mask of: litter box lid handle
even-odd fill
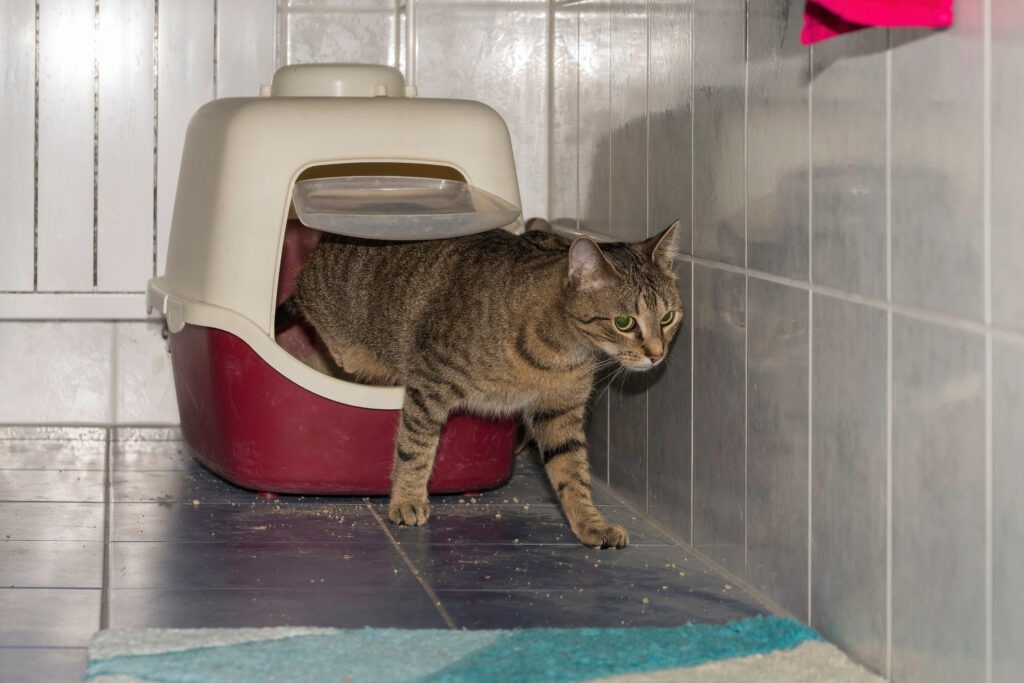
[[[407,91],[403,75],[398,69],[389,66],[361,64],[301,64],[282,67],[275,73],[269,93],[270,97],[406,97]]]

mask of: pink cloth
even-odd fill
[[[801,37],[802,44],[810,44],[822,41],[840,34],[869,27],[948,27],[953,21],[952,0],[807,0],[804,15],[804,25]]]

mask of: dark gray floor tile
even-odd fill
[[[85,647],[94,631],[99,628],[101,591],[97,589],[62,589],[0,588],[0,646]]]
[[[100,502],[92,503],[22,502],[0,502],[0,538],[8,540],[70,541],[74,540],[93,541],[102,541],[104,533],[104,504]]]
[[[515,471],[507,483],[490,491],[465,493],[461,495],[449,495],[431,496],[431,502],[435,505],[460,505],[474,502],[495,505],[548,505],[557,506],[559,503],[544,471],[523,468]],[[620,506],[622,502],[609,492],[596,486],[593,490],[593,497],[595,504]]]
[[[403,545],[403,548],[430,587],[441,590],[562,590],[597,589],[616,590],[626,597],[665,586],[684,593],[689,590],[716,591],[724,590],[725,582],[708,570],[705,565],[676,546],[653,546],[631,547],[620,550],[597,550],[579,546],[430,546]]]
[[[112,501],[122,502],[192,503],[197,500],[201,503],[228,503],[273,502],[299,504],[354,504],[366,501],[383,505],[387,504],[387,497],[282,495],[272,501],[260,498],[256,492],[238,487],[199,466],[190,469],[178,470],[115,470],[112,474]],[[557,500],[543,473],[525,470],[515,473],[507,484],[492,490],[461,495],[439,495],[430,497],[433,506],[469,504],[473,502],[500,505],[557,505]],[[595,488],[594,499],[597,505],[617,505],[621,504],[611,493]]]
[[[576,546],[580,543],[573,534],[561,509],[552,505],[487,505],[475,504],[433,506],[428,524],[417,527],[391,527],[391,532],[400,544],[469,544],[473,545],[508,544],[550,544]],[[670,539],[634,514],[626,507],[602,508],[608,519],[625,527],[630,535],[632,545],[653,544],[664,545],[673,543]]]
[[[0,542],[0,586],[23,588],[102,588],[103,541],[21,541],[5,540]]]
[[[188,470],[121,470],[112,472],[112,501],[119,503],[179,503],[194,504],[196,500],[201,504],[237,503],[256,503],[268,505],[303,504],[307,505],[360,504],[371,499],[358,496],[325,496],[281,495],[276,498],[261,498],[257,492],[239,487],[199,466]]]
[[[177,429],[123,428],[111,432],[112,482],[109,613],[111,626],[190,627],[232,627],[292,624],[349,627],[445,628],[445,623],[374,517],[386,518],[387,498],[290,496],[267,500],[214,476],[190,456]],[[610,519],[627,527],[633,545],[622,552],[581,547],[571,533],[536,457],[517,457],[510,482],[494,490],[459,496],[434,496],[430,523],[413,529],[386,525],[461,627],[660,626],[695,621],[722,621],[761,612],[752,599],[724,582],[606,490],[595,489],[595,500]],[[104,520],[102,502],[2,502],[0,512],[0,585],[101,585]],[[0,591],[0,645],[83,647],[99,623],[100,590],[8,589]],[[0,494],[62,500],[103,500],[103,469],[71,472],[59,466],[106,442],[104,430],[66,435],[41,430],[14,440],[0,428],[0,452],[30,451],[36,443],[49,458],[42,467],[0,471]]]
[[[112,507],[111,541],[172,541],[211,542],[248,541],[262,543],[329,542],[342,541],[364,543],[391,543],[373,515],[363,504],[314,505],[268,504],[259,503],[181,504],[137,503],[119,503]]]
[[[0,470],[0,501],[56,501],[79,502],[102,502],[104,498],[104,472],[100,470],[29,470]]]
[[[269,589],[322,587],[328,589],[343,587],[393,590],[417,587],[417,582],[393,547],[380,544],[332,543],[209,543],[117,542],[110,545],[110,585],[114,588],[232,588]]]
[[[84,680],[88,655],[87,648],[12,648],[0,648],[0,680],[15,683],[51,683]]]
[[[766,613],[744,595],[705,589],[658,589],[624,592],[599,588],[593,589],[538,591],[437,591],[438,598],[457,626],[472,629],[517,628],[638,627],[668,627],[689,623],[720,623]]]
[[[477,502],[497,505],[508,504],[536,504],[557,505],[558,502],[544,474],[538,471],[524,470],[515,470],[506,484],[490,490],[479,492],[468,492],[458,495],[439,495],[430,497],[434,505],[458,505],[470,502],[473,498]]]
[[[58,470],[63,469],[86,470],[103,470],[105,466],[107,442],[105,429],[96,428],[0,427],[0,469],[35,469]]]
[[[356,589],[213,590],[207,589],[191,590],[112,589],[109,598],[110,627],[190,628],[201,627],[237,628],[291,625],[345,628],[372,627],[428,628],[447,628],[425,591],[412,589],[390,590],[379,592]]]

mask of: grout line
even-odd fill
[[[38,279],[39,261],[38,257],[39,245],[39,109],[40,81],[40,0],[35,0],[35,41],[34,64],[34,125],[33,212],[33,291],[38,291]]]
[[[749,402],[749,277],[744,273],[744,436],[743,454],[744,458],[743,556],[744,582],[748,579],[748,526],[749,517],[748,504]],[[744,5],[744,215],[744,270],[749,269],[749,239],[748,232],[749,210],[749,128],[748,124],[749,104],[749,0],[745,0]]]
[[[213,0],[213,63],[212,67],[213,75],[213,99],[218,99],[218,93],[219,49],[219,4],[218,0]]]
[[[694,544],[694,517],[695,509],[694,498],[695,448],[694,429],[695,325],[695,291],[696,287],[695,276],[696,265],[690,261],[690,368],[689,372],[690,386],[690,525],[689,541],[691,548]],[[695,218],[695,184],[694,180],[695,160],[694,141],[695,119],[695,69],[694,65],[696,26],[696,11],[693,1],[689,4],[691,20],[689,24],[690,38],[690,190],[690,254],[694,254],[695,233],[697,228]]]
[[[103,630],[109,627],[110,557],[111,516],[112,499],[111,490],[112,481],[111,470],[112,457],[111,450],[112,446],[111,431],[108,427],[105,433],[104,491],[104,526],[102,572],[102,581],[99,630]]]
[[[118,422],[118,405],[119,395],[118,391],[119,381],[119,355],[118,351],[119,343],[118,334],[119,326],[116,321],[111,324],[111,349],[110,353],[111,371],[110,377],[111,381],[110,415],[112,424],[117,426]]]
[[[985,681],[991,683],[993,679],[993,596],[994,535],[993,528],[993,481],[994,477],[993,390],[994,375],[993,370],[993,340],[990,333],[985,340],[985,419],[984,468],[985,506],[984,512],[985,562]]]
[[[886,34],[887,38],[885,69],[885,101],[886,105],[885,122],[885,188],[886,268],[886,301],[891,302],[893,298],[892,293],[893,286],[892,247],[892,59],[891,30],[887,30]]]
[[[886,479],[885,483],[886,509],[886,593],[885,597],[886,617],[886,678],[891,681],[892,675],[893,643],[892,630],[893,615],[892,611],[893,529],[893,365],[893,311],[887,311],[886,386]]]
[[[612,135],[612,63],[611,59],[612,51],[612,35],[611,4],[604,4],[602,10],[605,16],[607,29],[607,50],[606,54],[607,74],[607,127],[606,132],[609,141],[608,148],[608,177],[606,230],[609,236],[613,235],[611,203],[612,199],[612,147],[611,141]],[[610,413],[611,415],[611,381],[609,381],[609,387],[606,397],[606,481],[611,487],[612,474],[611,461],[612,437]]]
[[[384,522],[370,503],[366,503],[365,506],[369,511],[390,541],[393,547],[401,557],[409,569],[431,600],[441,616],[451,630],[456,630],[457,626],[445,609],[435,593],[426,582],[413,563]]]
[[[984,308],[984,322],[991,331],[992,321],[992,92],[992,15],[991,0],[984,0],[983,8],[983,210]],[[985,485],[985,552],[985,655],[985,682],[991,683],[993,679],[993,564],[994,547],[993,524],[993,440],[993,380],[993,338],[990,330],[985,337]]]
[[[893,562],[893,352],[893,279],[892,196],[892,30],[887,28],[886,35],[885,85],[885,180],[886,280],[886,404],[885,408],[886,424],[886,480],[885,484],[886,508],[886,558],[885,572],[886,576],[885,599],[885,676],[887,680],[892,680],[893,650],[892,576]]]
[[[73,646],[51,645],[28,645],[0,644],[0,650],[7,649],[30,650],[66,650],[88,652],[88,646]],[[85,588],[69,587],[70,590],[96,590]]]
[[[580,65],[581,59],[580,36],[580,8],[576,6],[576,41],[575,60],[576,80],[575,103],[575,140],[576,162],[575,187],[575,205],[576,229],[580,230],[582,210],[580,200],[580,150],[582,146],[580,142]]]
[[[545,48],[546,66],[545,74],[546,78],[545,96],[546,100],[545,132],[546,136],[545,173],[545,212],[544,216],[550,220],[553,219],[552,202],[552,175],[554,151],[554,136],[553,132],[554,124],[554,57],[555,17],[553,9],[552,0],[548,0],[546,7],[546,44]]]
[[[812,626],[813,602],[813,448],[814,422],[813,417],[814,309],[813,305],[814,293],[808,289],[808,420],[807,428],[808,444],[807,519],[807,624]],[[808,47],[808,238],[808,283],[814,285],[814,222],[813,199],[814,193],[813,130],[814,126],[813,107],[814,45]]]
[[[158,148],[159,134],[159,6],[159,0],[154,0],[153,39],[152,47],[153,61],[152,65],[153,71],[153,224],[152,274],[156,278],[158,266],[158,204],[159,160]]]
[[[289,56],[287,52],[288,46],[288,24],[286,0],[277,0],[275,14],[276,49],[275,60],[275,71],[288,63]],[[396,0],[396,7],[398,2],[400,0]]]
[[[813,62],[814,46],[810,45],[808,49],[808,92],[807,96],[808,106],[808,137],[807,141],[808,181],[808,264],[807,277],[809,283],[814,283],[814,261],[813,202],[814,186],[813,135],[813,101],[814,97],[813,86],[814,66]]]
[[[983,235],[984,309],[983,318],[986,326],[991,326],[993,321],[992,306],[992,215],[991,211],[992,197],[992,96],[991,13],[991,0],[984,0],[983,116]]]
[[[808,385],[807,389],[808,411],[808,423],[807,427],[808,445],[807,504],[807,624],[812,626],[813,547],[813,457],[814,453],[813,444],[813,429],[814,421],[813,404],[814,354],[814,296],[813,292],[808,292]]]
[[[690,10],[690,20],[689,24],[690,36],[689,66],[690,70],[689,97],[690,137],[689,143],[690,153],[690,238],[689,252],[692,256],[694,252],[696,225],[695,218],[695,182],[694,178],[695,164],[694,138],[695,126],[695,110],[696,106],[695,93],[695,74],[694,59],[695,53],[696,11],[692,0],[689,4]]]
[[[650,47],[651,43],[650,0],[645,1],[646,24],[645,95],[645,239],[651,236],[651,198],[650,177],[651,157],[650,134]],[[650,458],[651,452],[650,429],[650,381],[647,380],[644,391],[644,403],[645,441],[644,445],[645,487],[645,512],[650,514]]]
[[[71,290],[55,290],[39,290],[30,292],[23,290],[0,290],[0,295],[16,295],[20,297],[37,294],[40,295],[73,295],[82,296],[105,295],[128,295],[145,294],[145,289],[135,290],[95,290],[91,291]]]
[[[889,302],[869,296],[845,291],[832,287],[814,284],[808,282],[753,269],[749,269],[718,261],[681,254],[678,259],[715,269],[742,275],[746,275],[756,279],[806,290],[832,298],[883,310],[890,310],[900,315],[981,335],[991,332],[994,338],[1011,341],[1019,345],[1024,343],[1024,331],[992,326],[987,328],[984,323],[955,315],[927,309],[911,305]]]
[[[99,109],[100,85],[99,66],[100,18],[100,0],[94,0],[93,48],[94,52],[93,97],[93,189],[92,226],[93,230],[92,269],[92,288],[98,288],[99,266],[98,262],[99,240],[99,215],[98,211],[99,169]]]
[[[744,460],[743,541],[743,553],[744,581],[749,575],[747,564],[748,560],[748,478],[749,410],[749,301],[749,277],[745,277],[744,306],[744,441],[743,452]]]
[[[694,309],[695,305],[695,274],[696,265],[690,262],[690,315],[689,319],[690,347],[690,367],[689,371],[690,387],[690,493],[689,501],[690,507],[689,545],[694,546],[694,517],[695,511],[694,494],[695,490],[694,481],[695,468],[694,407],[694,390],[695,328]]]
[[[507,12],[546,8],[549,0],[518,0],[514,3],[497,0],[483,0],[479,2],[452,1],[442,2],[429,2],[425,3],[430,10],[503,11]],[[304,5],[297,7],[282,7],[281,12],[286,15],[294,16],[311,15],[388,15],[390,10],[377,6],[353,7]],[[562,6],[576,3],[556,3]]]
[[[406,85],[411,86],[416,86],[418,62],[417,35],[418,28],[417,21],[416,0],[406,0],[405,4],[406,24]]]
[[[112,422],[42,422],[38,423],[28,422],[0,422],[0,428],[51,428],[55,429],[66,428],[82,429],[86,428],[101,429],[119,428],[126,429],[141,428],[160,429],[180,429],[180,423],[121,423],[117,424]],[[0,441],[7,440],[10,437],[2,437]],[[177,438],[168,440],[181,440]]]
[[[749,150],[749,130],[748,126],[749,106],[749,0],[745,0],[744,5],[744,88],[743,119],[744,193],[744,206],[743,210],[744,220],[744,268],[749,268],[749,245],[748,232],[749,210],[748,202]]]
[[[893,99],[893,70],[892,29],[886,31],[886,180],[886,379],[886,605],[886,657],[885,672],[887,680],[892,680],[893,666],[893,311],[891,307],[893,299]]]

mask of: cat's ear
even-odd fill
[[[638,244],[642,253],[644,253],[650,261],[667,270],[671,270],[677,251],[676,236],[678,232],[679,221],[677,220],[660,233]]]
[[[599,289],[612,283],[616,276],[615,270],[607,260],[595,241],[589,237],[580,236],[572,244],[569,251],[569,282],[576,290],[587,291]]]

